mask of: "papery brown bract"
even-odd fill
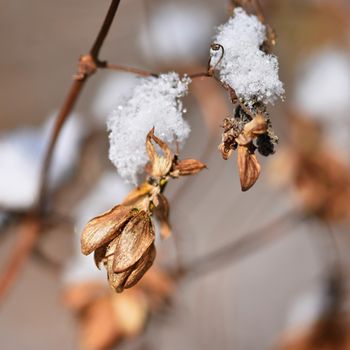
[[[169,221],[169,204],[167,199],[164,195],[160,193],[157,197],[158,199],[158,204],[154,211],[155,215],[158,220],[160,224],[160,229],[162,238],[164,239],[168,238],[171,234],[171,229]]]
[[[250,189],[256,182],[260,174],[261,168],[258,162],[255,154],[250,152],[248,148],[244,146],[238,146],[237,162],[239,171],[240,180],[242,191],[246,191]]]
[[[206,168],[205,164],[197,160],[193,159],[186,159],[177,162],[172,173],[175,176],[183,176],[194,175],[198,173],[202,170]]]
[[[169,172],[171,168],[173,161],[173,155],[170,149],[167,144],[154,135],[154,127],[148,134],[146,140],[146,147],[147,151],[152,167],[152,177],[159,177],[166,176]],[[152,140],[159,145],[165,156],[159,156],[155,150]]]
[[[117,205],[110,210],[92,219],[88,223],[85,227],[81,236],[81,250],[83,254],[88,255],[98,248],[99,248],[114,238],[118,234],[120,230],[136,213],[136,212],[127,207],[121,205]]]
[[[143,255],[151,244],[153,243],[155,236],[150,217],[146,212],[142,211],[131,219],[120,234],[111,243],[114,247],[114,259],[113,272],[122,272],[134,265]]]

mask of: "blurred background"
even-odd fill
[[[181,156],[201,159],[209,168],[195,177],[172,182],[167,188],[174,236],[158,244],[157,268],[146,282],[124,299],[117,299],[109,294],[104,273],[98,273],[91,259],[80,256],[79,235],[84,224],[91,218],[121,201],[130,188],[119,177],[108,159],[108,139],[105,124],[106,117],[129,93],[138,81],[133,74],[101,70],[89,79],[71,118],[64,128],[55,154],[50,180],[52,214],[45,223],[45,230],[0,306],[0,338],[3,349],[175,349],[324,349],[306,339],[326,337],[333,349],[348,349],[350,344],[347,320],[350,234],[350,152],[350,2],[346,0],[260,0],[267,21],[277,33],[277,44],[273,51],[279,57],[280,77],[285,85],[286,99],[269,108],[274,128],[280,139],[276,154],[262,160],[262,173],[256,185],[246,193],[241,193],[235,159],[223,161],[217,147],[221,140],[221,120],[233,111],[228,96],[215,82],[205,78],[195,80],[184,102],[192,131]],[[34,201],[40,178],[40,167],[55,116],[68,90],[79,56],[90,48],[109,5],[108,0],[44,1],[12,1],[0,0],[1,80],[0,109],[0,265],[2,274],[18,240],[19,224]],[[129,0],[122,2],[101,54],[102,59],[156,72],[174,71],[191,73],[206,70],[208,51],[216,27],[227,20],[229,4],[226,0]],[[174,282],[168,272],[179,263],[190,268],[188,274]]]

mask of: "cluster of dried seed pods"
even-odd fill
[[[271,127],[271,123],[268,115],[265,110],[264,106],[260,103],[256,103],[251,106],[249,106],[240,99],[235,110],[235,114],[233,118],[228,117],[224,119],[223,126],[222,142],[219,147],[223,157],[226,161],[237,148],[237,161],[239,172],[242,191],[246,191],[254,185],[258,178],[261,170],[260,165],[255,154],[256,149],[262,155],[267,156],[274,153],[274,148],[278,140]]]
[[[146,140],[146,147],[150,162],[147,167],[148,176],[145,182],[130,192],[123,202],[105,213],[90,220],[84,228],[81,238],[81,249],[83,254],[87,255],[94,252],[94,257],[97,267],[103,264],[106,268],[110,286],[118,292],[122,292],[124,288],[129,288],[136,284],[153,263],[156,253],[155,244],[155,233],[152,218],[153,214],[158,218],[161,228],[161,234],[164,239],[171,234],[169,222],[169,204],[163,192],[170,178],[177,178],[181,176],[192,175],[197,173],[207,167],[202,163],[193,159],[179,160],[177,155],[173,154],[167,144],[154,135],[154,127],[148,134]],[[162,149],[163,155],[159,155],[155,149],[154,142]]]

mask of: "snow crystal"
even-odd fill
[[[224,56],[217,66],[221,80],[232,87],[240,98],[248,101],[256,99],[265,103],[272,103],[277,97],[281,97],[284,93],[283,85],[278,76],[278,62],[276,57],[272,55],[264,53],[260,48],[266,38],[266,27],[260,22],[256,16],[247,14],[241,7],[234,10],[234,16],[229,21],[218,28],[218,32],[213,42],[222,45],[224,49]],[[221,52],[211,50],[212,60],[212,66],[217,62]]]
[[[134,89],[130,99],[124,104],[119,106],[112,112],[107,121],[110,143],[109,157],[113,164],[116,166],[121,177],[129,182],[137,183],[137,174],[141,173],[148,160],[145,146],[146,134],[155,126],[155,134],[166,142],[171,143],[175,137],[180,144],[188,137],[190,130],[188,123],[182,118],[183,106],[180,98],[187,93],[190,80],[187,76],[181,79],[177,73],[173,73],[163,74],[158,77],[141,78],[138,85]]]
[[[10,209],[23,209],[32,205],[36,199],[39,187],[41,168],[45,151],[47,146],[53,125],[54,119],[50,118],[40,129],[31,128],[22,128],[0,136],[0,162],[1,166],[0,179],[0,206]],[[80,142],[83,135],[83,129],[81,121],[77,116],[71,117],[63,129],[57,144],[53,158],[52,166],[50,176],[50,185],[53,187],[57,186],[66,176],[72,168],[75,163],[78,156]]]
[[[87,222],[92,218],[108,210],[123,200],[130,190],[130,187],[126,185],[122,179],[113,171],[106,171],[93,188],[81,201],[78,205],[75,211],[75,224],[74,247],[74,256],[67,263],[64,270],[63,277],[64,283],[73,283],[81,281],[100,279],[104,281],[106,280],[105,271],[101,271],[96,268],[92,255],[88,256],[81,255],[80,244],[80,236],[83,229]]]
[[[344,53],[330,49],[326,49],[316,54],[307,61],[302,69],[302,73],[296,87],[295,100],[297,107],[314,118],[325,120],[329,119],[334,121],[336,119],[342,119],[348,116],[350,108],[350,57]]]

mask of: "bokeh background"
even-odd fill
[[[293,214],[281,223],[279,218],[304,208],[288,179],[288,159],[277,166],[273,161],[289,145],[288,140],[292,129],[290,115],[298,115],[323,127],[325,141],[347,169],[349,165],[350,105],[350,3],[346,0],[266,0],[261,2],[268,23],[277,31],[277,44],[274,51],[279,58],[281,80],[285,83],[286,99],[270,108],[271,118],[280,140],[276,155],[262,161],[262,174],[254,188],[244,194],[240,190],[235,160],[223,161],[217,149],[220,139],[220,122],[232,109],[226,94],[214,83],[204,78],[193,83],[192,93],[186,99],[187,117],[193,131],[181,155],[206,161],[209,169],[195,177],[174,182],[166,189],[171,205],[171,220],[176,238],[159,244],[159,262],[168,267],[176,264],[175,244],[179,250],[181,263],[186,264],[250,235],[262,234],[256,245],[226,253],[224,260],[179,282],[172,294],[170,305],[150,317],[142,334],[119,344],[122,349],[227,349],[248,350],[273,349],[287,330],[308,325],[318,317],[331,272],[340,259],[342,267],[342,281],[346,287],[350,263],[349,258],[350,238],[348,221],[326,223],[316,218],[303,219]],[[64,292],[74,280],[98,278],[87,266],[91,261],[80,263],[76,237],[85,221],[120,200],[127,191],[108,159],[108,142],[104,122],[108,114],[136,83],[133,74],[101,71],[89,80],[76,107],[73,120],[66,128],[59,155],[55,158],[57,174],[53,176],[52,202],[57,214],[49,223],[36,248],[0,307],[0,336],[2,349],[79,349],[78,319],[64,304]],[[7,214],[18,210],[22,212],[30,205],[36,188],[38,169],[50,126],[50,120],[62,103],[75,70],[78,57],[89,49],[109,4],[108,0],[44,1],[12,1],[0,0],[1,79],[0,108],[0,149],[1,169],[0,202],[2,227],[0,239],[0,267],[4,268],[16,242],[18,223],[22,216]],[[122,2],[101,54],[108,61],[155,71],[197,72],[206,67],[209,47],[217,25],[226,21],[228,5],[226,1],[212,0],[163,1],[159,0],[130,0]],[[266,225],[277,220],[277,224],[266,229]],[[329,240],[330,230],[337,246]],[[347,305],[345,290],[343,309]],[[350,206],[350,199],[342,205]]]

